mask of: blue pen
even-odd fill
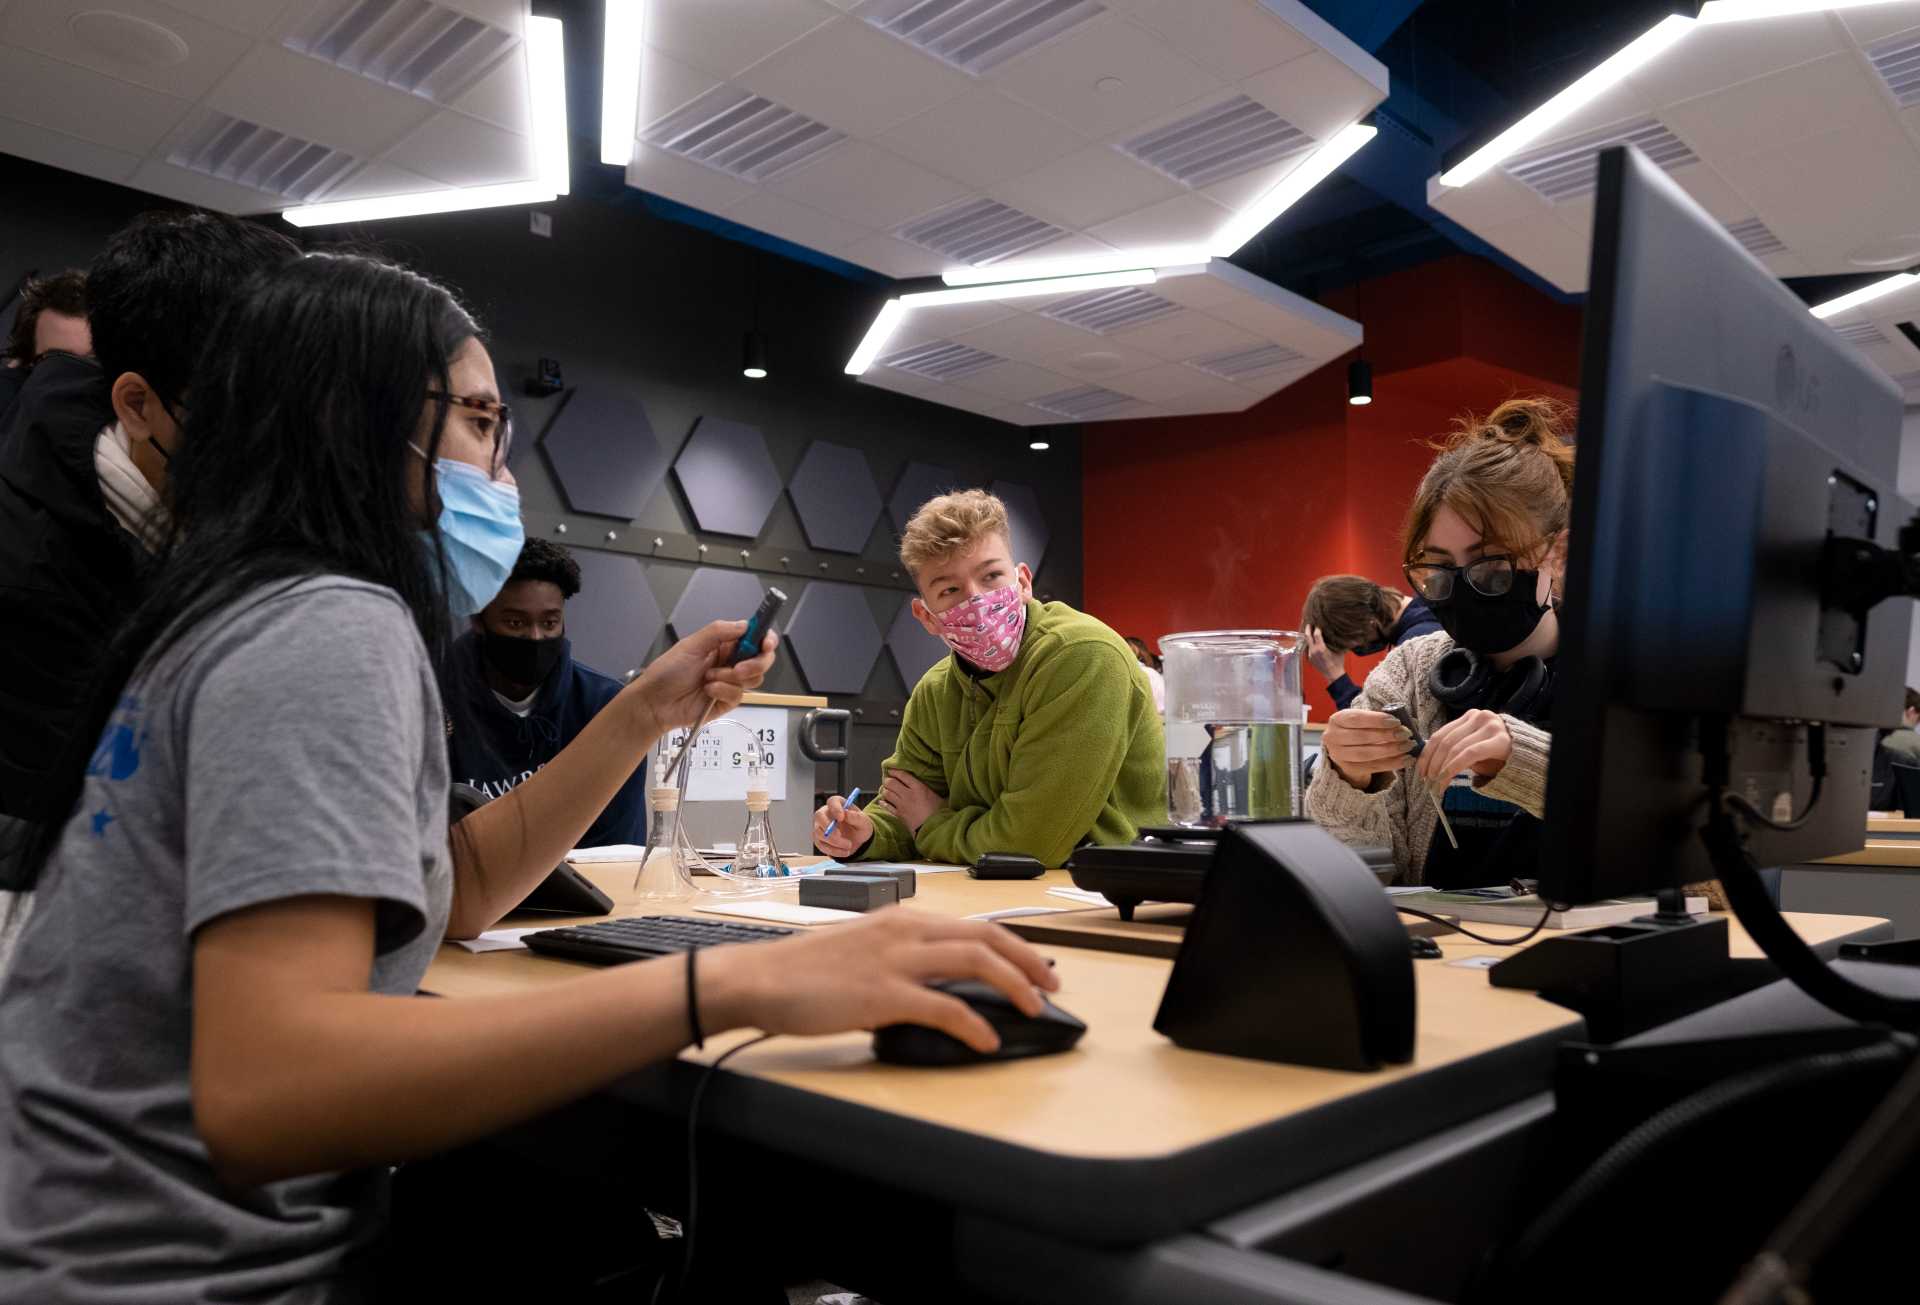
[[[845,799],[845,806],[851,806],[856,803],[861,793],[861,789],[856,785]],[[823,833],[822,838],[831,837],[840,822],[836,819],[830,822]]]

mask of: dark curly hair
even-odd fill
[[[581,569],[566,547],[542,538],[531,538],[526,541],[508,580],[509,584],[522,581],[543,581],[557,586],[565,599],[572,599],[581,590]]]
[[[2,357],[22,365],[30,365],[36,361],[35,339],[39,317],[47,310],[84,320],[88,316],[85,273],[75,268],[43,278],[29,278],[20,290],[20,302]]]

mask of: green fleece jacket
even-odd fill
[[[870,859],[971,863],[985,851],[1025,854],[1056,868],[1082,843],[1130,843],[1141,826],[1162,823],[1165,815],[1165,744],[1149,683],[1131,649],[1108,626],[1064,604],[1028,601],[1026,630],[1017,659],[1006,670],[974,680],[949,656],[929,670],[911,693],[894,753],[883,766],[908,771],[946,799],[915,835],[883,801],[866,807],[876,831],[861,856]]]

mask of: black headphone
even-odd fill
[[[1551,668],[1539,657],[1525,657],[1503,672],[1495,669],[1489,660],[1469,649],[1457,645],[1436,661],[1429,674],[1429,692],[1444,708],[1450,720],[1476,708],[1512,716],[1537,724],[1551,716],[1554,677]]]

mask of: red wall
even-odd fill
[[[1085,608],[1120,632],[1152,639],[1177,630],[1239,626],[1297,627],[1307,589],[1322,574],[1353,571],[1399,587],[1400,531],[1404,511],[1434,453],[1427,445],[1464,412],[1483,413],[1513,394],[1545,393],[1571,401],[1578,368],[1579,310],[1553,302],[1490,264],[1460,255],[1328,295],[1327,305],[1366,323],[1376,402],[1361,408],[1346,403],[1346,361],[1343,357],[1243,413],[1093,424],[1083,442]],[[1307,670],[1308,696],[1319,720],[1330,710],[1316,673]]]

